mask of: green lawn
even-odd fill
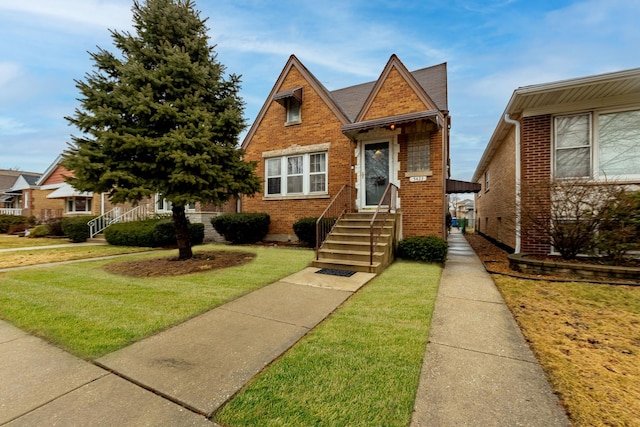
[[[226,426],[407,426],[410,421],[441,270],[437,265],[398,261],[348,301],[335,313],[265,371],[216,414],[216,421]]]
[[[4,249],[28,247],[44,246],[66,244],[71,242],[67,239],[35,238],[19,237],[16,235],[0,234],[0,249]]]
[[[136,279],[108,273],[102,268],[106,263],[146,257],[159,257],[159,250],[149,254],[120,257],[115,260],[102,260],[0,273],[0,318],[12,322],[21,329],[42,337],[79,356],[86,358],[96,358],[171,326],[302,269],[311,261],[314,252],[307,250],[260,247],[233,247],[218,245],[199,246],[194,250],[235,250],[255,252],[257,257],[246,265],[181,276]],[[175,256],[175,250],[168,250],[166,256]]]

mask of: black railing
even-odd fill
[[[387,220],[392,211],[396,212],[396,204],[398,187],[390,182],[386,188],[375,211],[370,223],[370,265],[373,265],[374,250],[384,229]]]
[[[335,224],[341,217],[347,213],[353,212],[354,208],[354,193],[353,188],[349,185],[344,185],[339,191],[316,222],[316,261],[318,258],[318,252],[323,243]]]

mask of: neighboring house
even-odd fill
[[[40,175],[36,173],[11,170],[0,170],[0,214],[32,216],[33,192],[36,187],[36,183]]]
[[[98,194],[78,191],[65,181],[65,177],[73,177],[73,173],[65,168],[61,163],[63,156],[59,156],[34,184],[30,214],[36,217],[40,222],[53,218],[67,217],[77,215],[86,215],[97,216],[106,215],[113,219],[131,212],[123,221],[156,214],[163,215],[171,215],[171,203],[158,194],[151,198],[142,201],[136,206],[130,203],[113,204],[105,193]],[[210,222],[210,218],[221,213],[236,212],[235,201],[220,208],[210,205],[193,204],[187,207],[186,212],[191,221],[195,223],[201,222],[205,224],[205,238],[209,240],[220,240],[219,236],[214,232]],[[105,223],[111,222],[109,218]]]
[[[640,68],[524,87],[515,90],[487,146],[473,177],[473,181],[481,184],[482,189],[476,196],[477,215],[476,230],[518,252],[543,255],[553,253],[548,237],[527,227],[527,216],[548,214],[549,203],[534,203],[532,195],[536,189],[545,188],[551,180],[566,178],[586,178],[595,182],[616,182],[635,188],[640,184]]]
[[[449,137],[450,119],[447,101],[447,67],[443,64],[409,72],[396,55],[392,55],[376,81],[332,91],[327,90],[320,81],[292,54],[274,85],[242,145],[245,160],[258,162],[256,173],[264,179],[263,192],[242,199],[242,212],[268,212],[272,221],[267,239],[281,241],[296,240],[292,225],[302,217],[319,217],[344,185],[352,186],[352,201],[357,211],[369,212],[377,207],[383,192],[390,183],[398,186],[396,214],[400,217],[398,238],[414,236],[436,235],[445,238],[446,184],[449,173]]]

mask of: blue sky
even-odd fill
[[[444,62],[448,64],[449,107],[453,119],[451,141],[452,178],[470,180],[481,155],[513,91],[522,86],[640,67],[640,0],[582,0],[578,1],[480,0],[419,1],[383,0],[322,1],[292,0],[265,1],[253,0],[200,0],[195,3],[202,17],[208,17],[211,41],[228,72],[242,75],[242,96],[246,104],[245,115],[249,124],[253,121],[290,55],[294,53],[330,91],[377,79],[390,56],[395,53],[410,71]],[[131,30],[131,0],[0,0],[0,106],[0,167],[43,172],[65,148],[71,134],[78,132],[64,120],[78,105],[74,79],[82,79],[92,66],[88,52],[96,52],[97,46],[115,52],[109,30]]]

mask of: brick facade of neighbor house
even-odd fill
[[[483,234],[490,236],[498,242],[512,249],[515,247],[514,223],[515,211],[515,161],[515,128],[513,125],[507,135],[504,142],[498,149],[494,155],[495,161],[480,177],[481,190],[477,195],[476,229]],[[485,180],[485,172],[489,172],[489,188]]]
[[[410,73],[393,54],[378,80],[330,92],[293,55],[289,59],[242,145],[245,150],[245,160],[257,162],[256,174],[266,182],[265,168],[268,159],[314,152],[327,152],[327,193],[268,195],[265,189],[251,197],[243,197],[242,212],[267,212],[271,218],[268,240],[297,240],[292,226],[301,217],[319,217],[344,185],[352,185],[354,207],[361,211],[370,211],[374,206],[365,206],[364,187],[366,173],[364,165],[365,146],[370,143],[389,143],[389,181],[399,187],[398,203],[401,220],[401,237],[433,234],[445,238],[445,181],[448,176],[448,115],[446,89],[446,66],[442,64]],[[430,160],[428,170],[407,173],[407,143],[409,136],[418,132],[428,138]],[[302,94],[300,123],[286,124],[286,108],[282,98],[297,92]]]
[[[552,176],[551,165],[551,153],[552,149],[551,142],[551,114],[532,117],[524,117],[521,122],[522,130],[521,134],[522,196],[522,224],[523,236],[527,236],[522,241],[522,252],[539,255],[544,255],[550,252],[549,239],[540,231],[536,231],[537,227],[530,226],[531,219],[543,215],[547,216],[550,208],[549,194],[544,192]]]
[[[549,229],[542,229],[543,225],[551,226],[552,213],[550,182],[566,178],[585,179],[595,184],[614,182],[633,191],[640,186],[640,146],[637,137],[637,130],[640,126],[640,68],[524,87],[515,90],[479,162],[472,180],[483,184],[482,192],[476,197],[477,217],[476,229],[490,238],[507,245],[522,253],[541,255],[553,254],[555,250],[550,243]],[[521,178],[520,192],[521,200],[519,211],[510,207],[516,197],[515,177],[518,164]],[[500,229],[497,225],[501,216],[503,222],[508,215],[509,223],[516,224],[520,219],[521,233],[516,233],[516,227]],[[520,129],[520,160],[516,161],[516,124],[515,119]],[[485,192],[484,179],[488,170],[490,178],[490,188]],[[566,217],[569,222],[576,218]]]

